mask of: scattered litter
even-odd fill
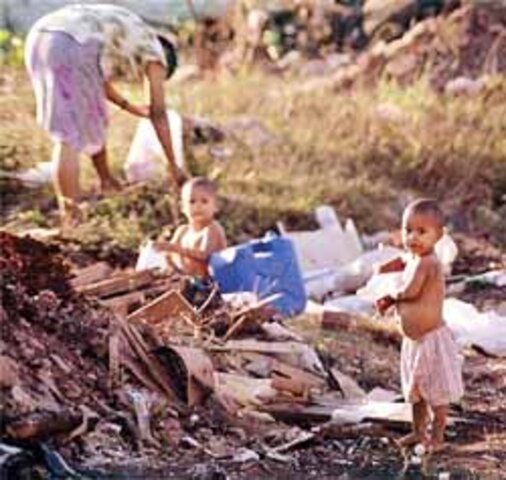
[[[164,175],[166,171],[165,165],[161,162],[157,164],[155,160],[164,156],[163,149],[159,141],[151,121],[148,119],[141,119],[139,123],[126,160],[124,167],[126,177],[129,182],[142,182],[150,180],[160,175]],[[183,135],[183,120],[180,114],[174,110],[167,110],[167,118],[170,126],[171,138],[174,154],[174,158],[177,166],[184,169],[185,165]]]
[[[449,234],[445,233],[438,241],[434,247],[435,253],[441,263],[442,263],[444,272],[447,276],[451,274],[452,265],[456,258],[458,254],[458,250],[457,246]]]
[[[473,79],[466,77],[461,76],[450,80],[446,83],[445,88],[445,93],[448,95],[465,95],[472,96],[477,94],[481,92],[484,88],[484,82],[480,79]]]
[[[471,304],[453,298],[449,298],[444,301],[443,308],[443,316],[448,326],[455,336],[457,342],[461,347],[466,346],[475,345],[480,347],[489,354],[500,356],[506,356],[506,316],[502,316],[494,311],[480,312]]]
[[[49,183],[52,181],[54,168],[52,161],[39,162],[35,167],[29,169],[21,172],[1,171],[0,174],[0,178],[11,178],[20,181],[25,187],[34,188],[40,187]]]
[[[169,266],[167,259],[165,254],[159,251],[154,248],[154,242],[151,240],[147,240],[140,248],[137,262],[135,267],[135,271],[152,270],[150,269],[158,268],[164,271],[168,270]]]
[[[252,450],[247,448],[242,448],[235,452],[235,453],[231,461],[237,463],[256,462],[260,460],[260,458],[259,454]]]
[[[501,288],[506,287],[506,269],[502,269],[500,270],[494,270],[486,272],[482,274],[469,277],[465,278],[465,283],[470,284],[479,284],[492,285]]]

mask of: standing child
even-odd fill
[[[222,227],[214,218],[217,211],[216,187],[211,181],[203,177],[195,177],[185,183],[181,192],[181,202],[182,210],[187,219],[188,223],[179,227],[175,232],[170,242],[162,241],[156,242],[155,246],[158,250],[168,252],[169,261],[179,270],[192,277],[205,278],[209,277],[208,263],[211,254],[222,249],[227,246],[226,236]]]
[[[394,259],[380,267],[380,272],[402,271],[402,286],[388,295],[378,300],[376,306],[380,313],[384,313],[393,304],[400,319],[400,326],[404,338],[401,350],[401,378],[403,393],[406,400],[413,404],[413,432],[398,441],[400,446],[406,447],[421,443],[432,451],[443,449],[449,403],[458,401],[463,394],[460,360],[458,356],[458,350],[451,333],[441,317],[445,291],[444,277],[442,267],[434,252],[434,246],[443,233],[443,214],[434,200],[422,199],[413,202],[404,211],[402,223],[402,237],[407,253],[406,257]],[[428,438],[429,413],[432,413],[431,434]]]

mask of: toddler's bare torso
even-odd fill
[[[411,339],[416,340],[420,338],[427,333],[438,328],[443,324],[442,309],[445,292],[444,275],[440,264],[434,254],[432,254],[419,260],[426,263],[423,267],[427,269],[427,276],[419,295],[414,299],[399,301],[397,304],[397,311],[400,318],[400,325],[403,334]],[[416,261],[410,261],[406,266],[404,275],[409,277],[411,273],[410,269],[416,268]]]

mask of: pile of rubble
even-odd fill
[[[415,25],[400,38],[388,43],[380,42],[358,56],[356,60],[341,68],[329,78],[316,79],[300,87],[306,90],[312,90],[322,82],[327,86],[336,90],[348,88],[357,85],[375,85],[380,78],[394,79],[404,86],[426,74],[431,85],[438,91],[452,93],[472,93],[484,86],[476,81],[483,76],[501,74],[506,71],[506,11],[503,6],[490,3],[480,5],[468,5],[454,11],[450,15],[427,19]]]
[[[122,458],[143,459],[143,468],[169,465],[171,459],[193,458],[196,454],[213,459],[233,459],[240,463],[267,457],[278,463],[290,461],[284,452],[318,438],[353,438],[359,435],[385,436],[385,425],[406,428],[410,420],[409,405],[370,400],[354,381],[324,363],[313,349],[273,318],[267,299],[246,307],[224,305],[214,288],[199,301],[183,279],[150,271],[114,271],[103,262],[72,272],[57,249],[28,238],[20,238],[2,232],[1,289],[2,294],[0,360],[2,473],[10,473],[44,459],[43,465],[50,470],[71,471],[66,461],[85,469],[108,468]],[[287,424],[319,425],[311,432]]]

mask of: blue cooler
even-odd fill
[[[228,248],[213,254],[210,259],[210,266],[212,274],[222,293],[230,293],[244,291],[254,292],[262,299],[279,292],[282,296],[270,304],[285,316],[291,316],[303,311],[306,303],[306,293],[292,242],[288,238],[274,236],[252,241],[236,246]]]

